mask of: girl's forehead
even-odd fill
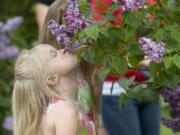
[[[41,57],[47,57],[52,56],[50,55],[58,50],[49,45],[40,45],[36,47],[31,51],[33,51],[34,49],[35,54],[39,55]]]
[[[58,50],[53,47],[49,45],[47,46],[42,46],[41,49],[43,51],[49,52]]]

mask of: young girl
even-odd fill
[[[83,108],[79,104],[77,100],[77,71],[79,63],[75,55],[66,52],[62,49],[58,50],[49,45],[42,44],[35,47],[30,50],[22,52],[18,58],[15,67],[15,78],[13,94],[12,99],[13,104],[14,126],[14,135],[79,135],[83,134],[90,135],[95,135],[95,127],[93,122],[87,116]]]
[[[102,82],[99,81],[101,80],[98,80],[96,75],[94,75],[95,67],[95,65],[90,64],[86,62],[83,60],[81,60],[78,70],[78,82],[79,98],[81,102],[81,103],[86,110],[90,117],[92,117],[92,115],[97,128],[97,132],[102,135],[106,135],[107,134],[105,129],[103,127],[100,112],[100,104],[102,88]],[[67,1],[65,0],[56,0],[55,2],[50,5],[48,12],[46,16],[45,21],[43,25],[42,30],[40,33],[39,38],[39,43],[47,43],[53,45],[54,47],[60,49],[58,48],[64,47],[58,45],[55,39],[48,28],[48,25],[51,19],[55,20],[57,23],[61,24],[62,22],[60,14],[60,10],[64,10],[67,6]],[[86,88],[86,91],[82,91],[83,89],[85,90]],[[89,98],[88,96],[89,94]]]

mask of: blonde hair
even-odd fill
[[[67,5],[67,1],[65,0],[56,0],[50,5],[52,6],[50,6],[48,11],[43,25],[41,31],[39,35],[39,43],[47,43],[52,45],[56,48],[60,47],[57,43],[55,39],[48,28],[49,21],[52,19],[56,21],[57,23],[62,24],[62,18],[60,12],[60,10],[65,8]]]
[[[62,16],[60,14],[60,10],[65,9],[67,6],[67,1],[65,0],[55,0],[57,1],[53,2],[49,8],[49,9],[46,16],[45,21],[43,25],[42,30],[40,33],[39,38],[39,43],[47,43],[52,45],[56,48],[58,49],[60,47],[57,43],[55,39],[48,28],[48,24],[51,19],[55,20],[57,23],[62,24]],[[94,72],[95,66],[95,65],[89,63],[82,59],[80,65],[81,69],[86,80],[87,80],[91,90],[90,93],[91,93],[91,97],[93,104],[93,112],[95,121],[97,124],[97,118],[98,106],[96,106],[94,102],[95,102],[95,98],[93,94],[94,89],[92,81],[92,76]]]
[[[14,135],[41,135],[41,122],[42,116],[45,110],[44,110],[47,106],[52,97],[58,95],[58,92],[54,89],[56,88],[51,88],[47,86],[46,81],[47,77],[51,74],[51,71],[47,63],[48,62],[47,51],[50,47],[49,45],[39,45],[28,51],[27,50],[22,52],[18,58],[15,67],[15,80],[13,93],[12,98],[12,105],[14,121]]]

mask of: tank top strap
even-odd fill
[[[47,113],[49,113],[56,105],[58,103],[63,100],[65,100],[59,97],[54,97],[47,107],[46,112]]]

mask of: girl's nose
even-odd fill
[[[60,49],[59,51],[58,49],[58,53],[63,53],[64,51],[64,49]]]

